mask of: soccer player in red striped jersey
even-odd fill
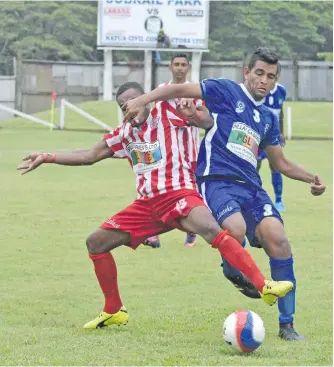
[[[173,56],[170,63],[169,68],[172,74],[172,80],[168,82],[160,84],[158,87],[173,84],[178,84],[189,83],[187,77],[190,67],[188,56],[185,54],[178,54]],[[195,126],[189,129],[191,134],[188,142],[189,146],[188,148],[190,161],[194,168],[195,173],[198,151],[200,142],[199,129]],[[187,233],[185,239],[184,246],[189,248],[194,247],[196,243],[196,234],[192,233]],[[169,112],[173,113],[177,106],[179,99],[172,99],[167,102],[161,106],[161,101],[156,103],[163,108],[169,107]],[[154,248],[158,248],[161,246],[159,236],[152,236],[145,241],[145,244]],[[197,108],[198,107],[203,106],[204,102],[200,99],[194,99],[193,102]]]
[[[93,263],[97,279],[105,298],[104,310],[99,316],[85,324],[83,328],[92,329],[100,328],[113,324],[119,325],[128,323],[129,316],[119,294],[116,263],[111,251],[123,245],[136,249],[147,237],[170,231],[175,228],[199,234],[233,266],[244,273],[257,288],[265,302],[271,305],[279,298],[285,296],[293,287],[292,282],[274,282],[266,279],[248,253],[228,232],[221,229],[197,191],[188,148],[191,137],[190,125],[210,126],[214,123],[206,110],[197,111],[192,101],[181,101],[180,106],[171,114],[159,104],[150,113],[146,110],[146,120],[139,126],[133,126],[132,121],[127,121],[106,136],[91,149],[74,152],[52,154],[48,153],[33,153],[27,156],[17,168],[27,173],[46,163],[74,166],[91,164],[110,157],[127,158],[135,173],[138,198],[130,205],[107,220],[94,232],[86,240],[89,256]],[[116,96],[118,104],[122,107],[130,100],[144,94],[143,89],[138,83],[128,82],[120,87]]]

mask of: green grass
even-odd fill
[[[285,102],[284,107],[285,117],[287,117],[287,107],[291,105],[292,111],[292,134],[293,138],[319,138],[332,140],[333,134],[333,104],[328,102]],[[285,118],[285,133],[287,133],[287,118]]]
[[[28,122],[24,127],[19,119],[0,124],[1,206],[0,216],[1,252],[0,365],[237,365],[241,366],[264,365],[332,365],[332,141],[289,141],[285,150],[287,156],[321,175],[328,185],[327,193],[321,197],[312,197],[306,184],[289,180],[284,180],[284,199],[287,210],[284,219],[295,257],[295,269],[298,282],[296,325],[298,331],[306,334],[306,342],[286,343],[277,338],[277,309],[268,307],[261,302],[245,298],[223,277],[218,253],[199,239],[196,249],[183,248],[184,235],[176,230],[161,237],[163,245],[158,251],[141,246],[136,252],[123,247],[114,251],[119,271],[119,284],[122,298],[130,313],[131,319],[126,327],[114,327],[92,331],[82,330],[82,325],[100,312],[103,301],[85,246],[85,238],[102,222],[135,198],[133,174],[125,161],[105,161],[91,167],[78,167],[44,166],[22,178],[14,168],[24,155],[34,150],[57,151],[89,147],[100,139],[100,134],[69,131],[49,131],[44,127],[33,129]],[[263,318],[266,329],[266,340],[259,350],[249,355],[241,355],[224,345],[221,337],[223,320],[237,308],[252,309]],[[296,104],[292,113],[301,121],[304,117],[296,115],[298,110],[311,120],[317,104],[305,104],[305,109]],[[96,116],[107,122],[109,114],[104,116],[102,111],[109,103],[87,103],[83,108],[89,112],[96,107]],[[262,250],[252,249],[251,252],[265,273],[269,274],[268,260]],[[268,168],[265,163],[262,174],[266,189],[272,193]],[[328,112],[314,117],[314,122],[329,121]],[[320,125],[319,134],[327,135],[331,130],[331,126]],[[77,117],[67,124],[77,126],[82,119]]]
[[[311,138],[332,139],[333,133],[333,104],[328,102],[318,102],[314,103],[306,102],[286,102],[284,106],[285,116],[287,116],[287,107],[292,106],[292,120],[293,138]],[[93,101],[79,104],[77,106],[112,127],[117,126],[118,122],[117,106],[115,102]],[[98,131],[102,129],[70,109],[66,107],[65,129],[80,129],[85,130],[85,129]],[[31,129],[32,126],[35,129],[45,129],[44,125],[39,125],[22,118],[15,118],[5,121],[0,121],[0,127],[10,128]],[[50,120],[50,111],[43,111],[34,115],[46,121]],[[55,110],[55,123],[59,125],[60,115],[60,111],[57,107]],[[287,133],[287,118],[285,118],[285,133]]]

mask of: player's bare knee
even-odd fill
[[[286,236],[279,236],[267,242],[265,241],[263,242],[264,248],[269,256],[275,258],[284,259],[288,259],[291,255],[291,249],[290,244]]]
[[[228,231],[229,234],[234,238],[241,244],[243,241],[245,237],[246,233],[246,224],[243,218],[240,213],[236,213],[234,214],[223,221],[222,226],[223,229]]]
[[[89,253],[92,254],[99,254],[105,252],[103,248],[103,243],[102,245],[101,240],[98,235],[95,232],[88,236],[88,237],[86,240],[86,245]]]
[[[291,255],[291,249],[290,244],[286,236],[283,236],[277,240],[277,245],[280,253],[283,259],[284,258],[289,258]]]

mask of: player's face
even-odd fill
[[[267,64],[265,61],[257,60],[254,66],[251,70],[246,67],[244,73],[245,81],[245,85],[248,90],[255,100],[260,100],[264,98],[273,88],[277,80],[278,71],[277,69],[277,65]]]
[[[122,93],[122,94],[118,96],[118,100],[117,101],[119,105],[123,112],[124,114],[124,110],[123,107],[124,107],[126,102],[130,100],[138,97],[143,94],[138,90],[133,88],[131,88]]]
[[[174,81],[181,82],[185,82],[187,74],[189,70],[190,66],[187,59],[182,57],[176,57],[170,65],[169,67],[173,75],[173,77]]]

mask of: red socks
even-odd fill
[[[222,256],[226,259],[228,263],[245,274],[258,290],[261,294],[265,283],[265,278],[256,264],[249,253],[239,244],[239,242],[228,234],[228,231],[224,231],[217,235],[212,244],[212,248],[217,248]]]
[[[112,255],[110,252],[96,255],[89,254],[90,259],[93,261],[96,275],[103,293],[105,297],[105,303],[104,312],[109,314],[113,314],[118,312],[122,306],[122,302],[119,293],[117,281],[117,269],[116,264]]]
[[[217,248],[222,256],[234,267],[244,273],[259,291],[262,292],[265,282],[265,278],[248,252],[239,244],[237,240],[230,236],[226,230],[217,235],[213,242],[212,247]],[[104,312],[111,314],[117,313],[122,306],[122,302],[119,293],[117,281],[117,268],[112,254],[110,252],[96,255],[88,254],[92,261],[93,261],[96,275],[105,298],[105,303]]]

